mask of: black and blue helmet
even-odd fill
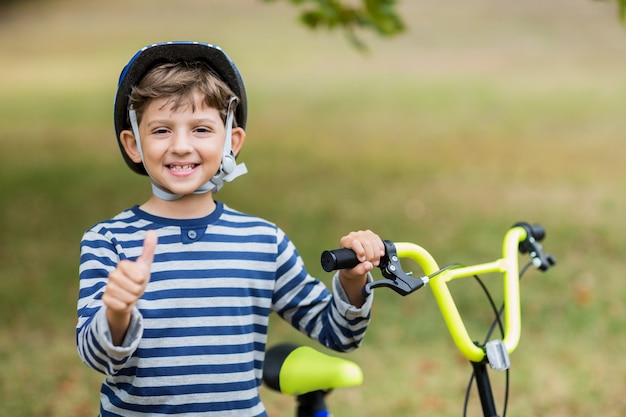
[[[114,121],[117,140],[127,165],[137,173],[147,175],[143,164],[133,162],[128,156],[121,145],[120,138],[121,131],[131,129],[128,115],[129,99],[132,87],[138,84],[148,71],[158,65],[165,63],[185,61],[201,61],[206,63],[215,73],[218,77],[228,85],[238,98],[239,102],[236,108],[235,119],[239,127],[245,129],[247,118],[247,99],[244,82],[238,69],[235,64],[230,58],[220,47],[211,44],[196,42],[177,41],[153,44],[143,48],[135,54],[124,68],[120,76],[114,106]]]

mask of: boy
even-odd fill
[[[372,298],[364,299],[361,291],[385,250],[379,236],[369,231],[352,232],[340,239],[340,246],[354,249],[362,263],[350,270],[342,270],[333,277],[333,293],[306,272],[293,244],[275,224],[237,211],[214,199],[214,194],[227,182],[247,171],[234,160],[245,140],[246,94],[243,81],[233,61],[218,47],[200,43],[178,42],[152,45],[139,51],[124,68],[119,81],[114,114],[117,137],[123,157],[131,169],[149,177],[154,194],[144,203],[96,225],[84,234],[81,245],[77,335],[78,352],[84,363],[108,376],[102,384],[100,416],[184,415],[189,416],[266,416],[259,394],[269,314],[274,311],[299,330],[334,350],[349,351],[361,344],[369,319]]]

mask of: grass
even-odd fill
[[[59,0],[41,8],[27,2],[6,14],[0,30],[0,52],[11,59],[0,67],[0,121],[3,162],[0,168],[0,318],[0,416],[83,417],[97,414],[99,375],[80,364],[74,345],[78,245],[83,229],[148,197],[145,180],[127,170],[119,156],[110,120],[116,78],[123,64],[139,46],[162,39],[205,39],[222,45],[236,59],[247,81],[250,98],[248,140],[241,156],[251,172],[219,192],[219,198],[233,206],[277,222],[296,243],[312,274],[325,278],[318,263],[319,251],[336,245],[339,236],[352,229],[368,227],[393,240],[415,241],[429,249],[441,264],[482,262],[499,256],[502,233],[517,220],[541,222],[549,229],[545,247],[558,258],[559,265],[547,274],[532,273],[523,279],[523,331],[520,349],[513,355],[512,392],[509,415],[622,416],[626,411],[623,395],[625,299],[622,271],[626,235],[623,156],[626,99],[624,30],[607,4],[583,1],[503,3],[475,0],[451,8],[422,0],[403,5],[412,30],[396,40],[370,39],[371,54],[362,56],[338,35],[308,32],[294,23],[295,12],[287,5],[225,0],[172,2],[118,1],[96,4]],[[365,385],[331,394],[336,416],[386,416],[459,415],[470,368],[456,353],[430,294],[426,289],[404,300],[389,292],[377,292],[371,327],[363,347],[349,356],[364,368]],[[475,284],[454,286],[480,337],[485,299]],[[272,417],[292,416],[293,399],[263,390],[264,399]],[[272,321],[271,341],[305,340],[278,320]],[[495,389],[501,390],[502,375],[493,375]]]

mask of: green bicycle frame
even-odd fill
[[[519,243],[527,238],[528,234],[524,228],[519,226],[509,229],[503,243],[503,257],[492,262],[465,267],[452,268],[441,271],[435,260],[430,253],[420,246],[412,243],[401,242],[395,244],[399,258],[412,259],[420,266],[426,275],[437,274],[428,281],[442,315],[454,342],[463,355],[472,362],[479,362],[483,360],[486,354],[484,348],[475,344],[470,337],[449,289],[447,283],[455,279],[474,276],[487,273],[503,273],[504,285],[504,310],[505,334],[503,343],[508,353],[514,352],[519,342],[521,331],[521,317],[519,279],[519,267],[517,258]]]

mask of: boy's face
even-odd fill
[[[191,194],[208,181],[218,172],[221,163],[226,131],[218,109],[207,107],[204,103],[200,94],[196,91],[194,98],[196,106],[194,112],[191,105],[183,105],[173,112],[171,108],[172,102],[167,98],[153,100],[146,107],[139,125],[139,132],[144,158],[144,164],[154,182],[174,194],[185,195]],[[135,162],[141,162],[141,158],[134,142],[134,136],[131,131],[124,131],[121,136],[127,152]],[[233,127],[232,140],[233,153],[238,153],[245,137],[244,130]]]

